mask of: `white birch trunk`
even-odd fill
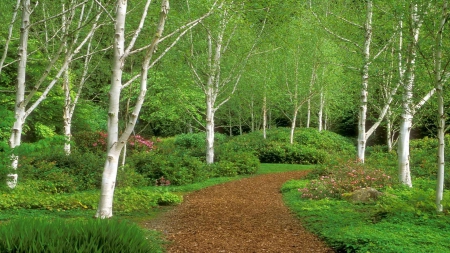
[[[63,111],[64,129],[65,142],[64,145],[64,151],[66,155],[70,155],[71,151],[71,147],[70,143],[71,139],[71,123],[70,106],[72,102],[70,92],[69,69],[66,69],[64,73],[63,80],[63,88],[65,95],[65,102]]]
[[[311,98],[309,98],[307,102],[307,117],[306,128],[308,128],[310,127],[311,115]],[[310,96],[312,94],[312,90],[315,82],[316,74],[316,66],[315,64],[312,70],[311,80],[310,83],[309,92]]]
[[[417,50],[417,46],[421,23],[420,16],[419,18],[417,4],[413,4],[411,7],[411,34],[412,40],[409,45],[408,54],[408,58],[405,75],[404,90],[402,101],[402,111],[398,145],[398,161],[399,181],[410,187],[412,187],[410,168],[410,154],[409,150],[410,138],[410,134],[414,112],[413,97],[413,87],[415,79],[415,65]]]
[[[264,94],[263,101],[263,109],[262,107],[263,111],[263,138],[266,139],[267,137],[266,131],[267,125],[267,99],[266,94]]]
[[[390,152],[392,151],[393,143],[393,139],[392,141],[393,136],[392,131],[393,128],[392,127],[391,115],[392,113],[390,109],[388,109],[386,119],[386,139],[388,150],[388,152]]]
[[[210,164],[214,163],[214,127],[215,129],[214,120],[214,107],[213,109],[214,103],[212,97],[212,88],[207,92],[206,113],[206,164]]]
[[[325,103],[324,93],[322,87],[320,94],[320,102],[318,116],[318,130],[319,132],[323,130],[323,111]]]
[[[365,41],[363,51],[364,59],[364,63],[362,69],[362,82],[360,94],[360,103],[358,123],[358,140],[357,144],[358,160],[363,164],[365,159],[366,139],[366,124],[367,110],[368,92],[369,76],[370,54],[370,47],[372,39],[372,15],[373,11],[372,0],[367,0],[367,15],[365,25]]]
[[[30,0],[22,0],[22,18],[21,29],[18,53],[18,59],[17,84],[16,89],[15,112],[15,120],[9,142],[9,147],[13,149],[21,145],[21,136],[23,129],[23,125],[25,121],[25,95],[26,79],[27,53],[28,40],[31,10],[30,9]],[[17,184],[18,176],[17,172],[8,174],[7,185],[11,188],[15,188]],[[17,170],[19,156],[13,154],[11,158],[12,162],[10,167],[13,171]]]
[[[65,96],[63,111],[64,137],[65,135],[64,151],[66,155],[70,155],[71,126],[70,111],[71,100],[70,91],[69,66],[64,70],[63,79],[63,89]],[[64,14],[62,16],[62,30],[65,34],[67,31],[68,27],[67,27],[65,10],[65,6],[63,3],[63,10]],[[65,50],[65,54],[69,53],[68,52],[68,46],[66,39],[63,43]]]
[[[251,132],[254,132],[255,130],[255,120],[254,105],[253,96],[252,96],[250,105],[251,117]]]
[[[442,51],[442,46],[443,32],[445,24],[447,20],[447,15],[448,5],[447,1],[444,1],[443,6],[443,15],[439,27],[436,39],[435,58],[435,67],[434,65],[435,77],[436,91],[438,99],[438,132],[437,134],[439,143],[438,146],[438,163],[436,191],[436,209],[438,213],[443,211],[442,199],[443,200],[444,183],[445,161],[445,121],[446,117],[444,108],[443,89],[443,85],[441,73]]]
[[[294,110],[291,124],[290,137],[290,144],[293,144],[294,142],[294,135],[296,126],[296,122],[298,113],[297,105],[295,109],[296,110]]]
[[[119,128],[119,113],[120,95],[122,83],[122,72],[125,61],[125,25],[127,5],[127,1],[118,0],[117,5],[115,25],[114,43],[113,50],[114,54],[112,64],[111,87],[109,93],[108,127],[107,146],[107,157],[102,176],[100,201],[98,207],[95,217],[100,218],[108,218],[113,216],[113,200],[120,152],[118,140]]]

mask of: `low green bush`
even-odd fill
[[[115,210],[128,213],[129,212],[146,210],[150,209],[159,205],[174,205],[178,204],[182,202],[182,197],[175,194],[166,191],[144,190],[137,188],[126,187],[126,188],[117,189],[114,196],[115,201],[114,206]]]
[[[116,186],[119,188],[126,187],[142,187],[151,185],[151,182],[148,180],[141,174],[135,171],[136,170],[128,165],[127,165],[120,167],[118,170],[116,182]]]
[[[152,182],[155,182],[162,177],[167,179],[174,185],[182,185],[205,180],[211,176],[204,163],[201,162],[198,158],[190,156],[186,154],[175,153],[171,154],[160,154],[156,152],[152,152],[148,153],[142,153],[131,156],[128,160],[131,167],[135,168],[136,171]]]
[[[181,203],[183,199],[181,196],[168,192],[164,192],[160,194],[158,199],[157,200],[158,205],[176,205]]]
[[[304,164],[316,164],[325,163],[333,157],[349,157],[355,153],[355,146],[347,139],[337,134],[327,131],[320,132],[316,129],[305,129],[301,128],[296,130],[294,136],[294,143],[290,144],[290,128],[276,128],[267,130],[267,139],[264,139],[260,131],[250,133],[239,136],[236,136],[231,139],[220,148],[220,152],[251,152],[257,156],[262,163],[281,163]]]
[[[48,151],[44,151],[33,153],[27,156],[23,156],[19,158],[19,178],[26,180],[44,180],[50,182],[56,186],[60,186],[56,190],[59,192],[70,192],[74,190],[85,190],[98,189],[100,186],[102,173],[104,166],[104,158],[101,157],[90,152],[81,153],[75,150],[70,155],[66,155],[62,150],[50,150]]]
[[[255,174],[258,170],[260,167],[260,163],[258,157],[257,157],[250,152],[229,152],[225,154],[223,154],[218,158],[219,162],[227,161],[234,165],[235,166],[237,175],[248,175]]]
[[[158,252],[163,252],[158,243],[160,241],[153,236],[150,236],[136,225],[132,223],[115,219],[107,220],[94,219],[85,221],[71,221],[55,218],[48,219],[44,218],[35,218],[21,217],[1,225],[0,228],[0,252],[31,253],[39,253],[44,252],[53,253],[66,252],[64,253],[77,252],[115,252],[119,253],[124,252],[147,252],[151,253]]]
[[[174,141],[174,145],[177,153],[181,153],[200,158],[203,162],[206,158],[206,132],[199,132],[201,133],[196,133],[182,134],[175,136]],[[216,133],[214,135],[214,146],[217,147],[223,144],[227,138],[224,134]]]
[[[234,177],[238,175],[238,169],[233,162],[225,160],[221,161],[219,161],[212,164],[208,165],[208,169],[211,171],[214,176],[219,177]]]

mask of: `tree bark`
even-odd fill
[[[266,131],[267,127],[267,98],[265,93],[264,92],[263,103],[263,109],[262,107],[263,113],[263,138],[266,139],[267,137]]]
[[[400,134],[398,144],[398,161],[399,181],[410,187],[412,187],[410,168],[410,154],[409,150],[410,138],[410,133],[412,126],[412,122],[415,111],[413,103],[413,89],[415,78],[415,64],[417,52],[417,46],[420,29],[422,22],[418,13],[418,8],[417,4],[411,4],[411,13],[410,17],[411,23],[411,34],[412,40],[409,44],[408,53],[408,59],[405,74],[404,91],[402,101],[402,111],[400,128],[399,133]]]
[[[28,42],[30,19],[31,10],[30,7],[30,0],[22,0],[22,13],[19,44],[18,55],[18,60],[17,81],[16,88],[15,111],[15,120],[9,142],[9,146],[13,149],[21,144],[21,136],[25,119],[25,99],[26,77],[27,58],[28,54],[27,50],[28,46]],[[16,188],[18,177],[18,173],[11,173],[6,176],[8,176],[7,185],[11,188]],[[13,171],[17,170],[19,156],[13,154],[11,158],[12,162],[10,167]]]
[[[320,93],[320,96],[318,118],[318,130],[319,132],[323,130],[323,113],[325,102],[325,100],[323,88],[322,86]]]
[[[206,164],[210,164],[214,163],[214,130],[215,126],[214,121],[214,117],[215,115],[213,106],[214,106],[212,91],[212,87],[207,93],[206,114]]]
[[[435,67],[434,65],[435,79],[436,90],[438,101],[438,133],[437,133],[439,145],[438,146],[437,182],[436,189],[436,209],[438,213],[443,211],[442,199],[443,200],[444,183],[445,161],[445,124],[446,116],[444,107],[443,90],[443,85],[441,72],[442,56],[442,48],[443,30],[448,18],[447,9],[448,11],[448,4],[446,0],[445,0],[443,4],[442,14],[442,18],[440,22],[438,30],[436,39],[435,52]]]
[[[291,123],[290,138],[290,144],[293,144],[294,142],[294,135],[296,126],[296,122],[298,113],[298,110],[297,105],[294,110],[292,119]]]
[[[366,137],[366,126],[367,110],[368,94],[369,76],[370,54],[370,47],[372,39],[372,19],[373,9],[372,0],[367,0],[367,13],[365,25],[365,41],[363,51],[364,61],[362,69],[362,81],[360,95],[360,104],[358,122],[358,140],[357,144],[358,160],[363,163],[365,159]]]

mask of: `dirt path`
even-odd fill
[[[168,247],[168,252],[208,253],[213,252],[278,252],[282,253],[293,252],[333,252],[316,237],[305,231],[299,222],[282,202],[282,197],[279,190],[282,184],[288,180],[304,176],[306,172],[285,172],[248,178],[211,187],[190,194],[185,197],[183,203],[155,220],[146,223],[146,227],[162,231],[167,235],[167,239],[172,242]]]

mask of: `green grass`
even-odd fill
[[[257,173],[258,174],[266,174],[273,173],[286,172],[293,171],[306,170],[310,170],[317,166],[315,165],[309,165],[289,164],[276,164],[262,163],[260,169]]]
[[[285,184],[283,197],[285,202],[302,221],[305,227],[323,239],[332,247],[340,252],[415,252],[450,252],[450,217],[446,215],[437,215],[433,211],[424,211],[423,201],[417,202],[413,198],[407,199],[389,198],[392,199],[372,204],[352,204],[346,201],[332,199],[310,200],[301,198],[296,186],[304,186],[306,179],[296,183],[291,181]],[[422,192],[422,189],[397,189],[391,192],[397,192],[401,195],[414,196],[413,192]],[[405,202],[410,208],[404,207]],[[390,206],[383,206],[389,204]]]

